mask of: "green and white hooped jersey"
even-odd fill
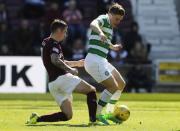
[[[88,45],[89,43],[88,48],[88,53],[96,54],[102,57],[106,58],[109,51],[109,44],[107,43],[111,43],[112,38],[113,34],[113,29],[110,23],[109,17],[107,13],[106,15],[101,15],[97,18],[94,20],[97,20],[99,24],[101,29],[108,39],[104,44],[100,39],[100,38],[99,34],[95,32],[92,29],[90,32],[89,40]]]

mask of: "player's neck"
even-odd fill
[[[59,42],[61,41],[53,34],[50,34],[50,38],[51,38],[56,41]]]

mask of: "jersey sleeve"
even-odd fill
[[[52,46],[50,48],[50,54],[55,53],[55,54],[59,54],[60,53],[60,49],[54,44],[52,44]]]
[[[97,20],[99,24],[100,27],[101,25],[101,28],[104,24],[103,15],[101,15],[94,20]]]

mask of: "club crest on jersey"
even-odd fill
[[[54,46],[52,50],[57,53],[59,53],[59,49],[55,48]]]
[[[108,76],[109,76],[109,72],[107,71],[105,71],[105,75]]]

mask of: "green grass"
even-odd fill
[[[84,96],[75,94],[74,97],[73,107],[74,113],[73,119],[67,122],[47,123],[40,123],[36,125],[32,126],[27,126],[24,124],[26,120],[33,111],[38,112],[40,115],[55,112],[60,110],[49,94],[0,94],[0,131],[180,131],[180,94],[123,94],[119,104],[125,104],[130,108],[131,112],[131,116],[127,121],[120,125],[116,125],[112,124],[109,126],[101,126],[89,127],[87,126],[88,122],[88,114]]]

